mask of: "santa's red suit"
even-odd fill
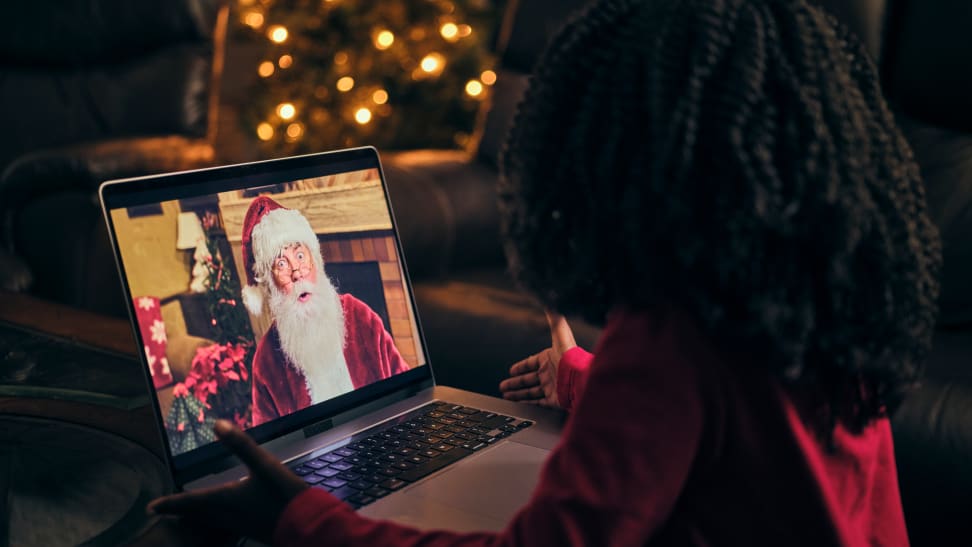
[[[385,329],[380,317],[366,304],[348,293],[340,296],[345,319],[346,335],[344,355],[352,383],[355,389],[408,370],[408,366],[396,349],[392,338]],[[275,323],[264,335],[257,347],[252,366],[253,420],[254,426],[310,406],[311,400],[304,375],[287,357],[281,348]]]

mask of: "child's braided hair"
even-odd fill
[[[887,411],[918,379],[936,319],[941,242],[925,211],[925,197],[918,167],[882,96],[875,67],[860,44],[823,11],[803,0],[607,0],[598,2],[563,28],[539,63],[503,153],[501,201],[511,269],[523,285],[554,309],[600,322],[615,304],[644,309],[675,305],[687,310],[722,349],[745,352],[789,385],[813,385],[821,395],[822,431],[831,431],[837,419],[857,430]]]

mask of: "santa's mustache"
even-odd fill
[[[317,284],[305,279],[303,279],[293,283],[291,286],[291,292],[284,294],[284,300],[288,300],[294,302],[299,302],[301,297],[308,294],[312,296],[317,292]]]

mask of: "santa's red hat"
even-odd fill
[[[257,196],[250,205],[244,218],[242,230],[242,255],[246,277],[246,285],[242,291],[243,303],[252,314],[258,315],[262,314],[264,298],[271,282],[271,265],[285,246],[297,243],[304,243],[310,250],[319,272],[323,270],[323,262],[318,238],[306,218],[296,210],[288,209],[266,196]]]

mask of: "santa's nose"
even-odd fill
[[[299,267],[297,268],[293,268],[292,271],[292,278],[294,281],[298,281],[302,279],[304,275],[301,269]]]

